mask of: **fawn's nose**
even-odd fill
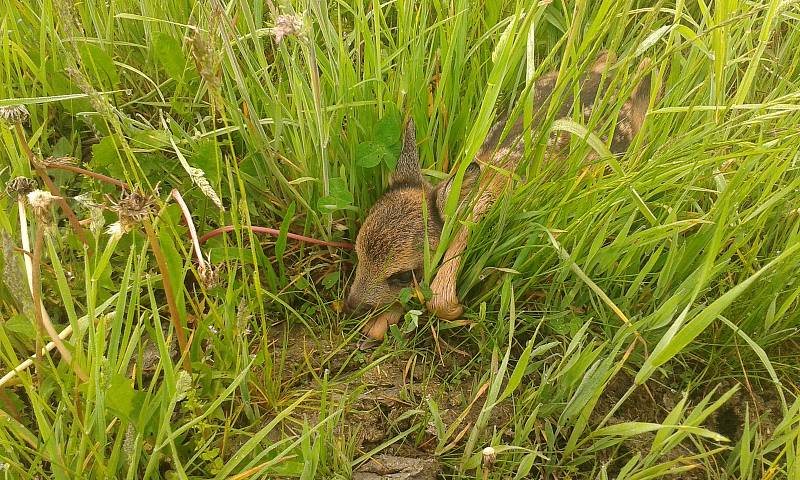
[[[372,308],[370,305],[364,302],[356,296],[350,293],[345,300],[344,305],[346,313],[351,314],[361,313],[366,311]]]

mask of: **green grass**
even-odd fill
[[[23,128],[25,142],[5,124],[0,132],[0,181],[37,176],[25,154],[24,142],[41,158],[73,156],[88,170],[116,178],[158,197],[150,217],[117,239],[103,232],[117,217],[118,188],[61,169],[48,171],[80,219],[92,218],[83,246],[59,206],[27,217],[45,309],[59,331],[69,326],[70,366],[55,349],[0,389],[0,459],[3,478],[345,478],[382,453],[437,459],[441,478],[800,478],[800,413],[798,357],[800,237],[800,8],[795,1],[643,2],[604,0],[562,2],[437,0],[265,2],[132,1],[0,0],[0,106],[27,104],[31,119]],[[653,105],[641,134],[624,158],[610,160],[603,145],[574,134],[567,166],[542,165],[542,145],[533,144],[517,183],[474,229],[458,284],[467,320],[450,324],[422,314],[410,334],[396,330],[372,353],[356,350],[362,319],[337,314],[355,258],[351,251],[287,242],[288,231],[331,241],[350,241],[391,173],[392,154],[364,157],[367,151],[395,152],[401,111],[414,117],[423,169],[434,180],[467,165],[498,112],[515,107],[526,114],[530,83],[545,72],[558,69],[562,96],[601,49],[615,51],[618,61],[606,80],[626,93],[642,58],[652,58]],[[14,368],[50,338],[38,331],[21,254],[20,220],[15,195],[0,198],[0,229],[4,232],[0,294],[0,375]],[[203,282],[172,188],[182,193],[200,234],[228,223],[236,232],[213,238],[201,247],[218,273],[217,283]],[[626,96],[605,95],[590,118],[557,123],[556,128],[606,134]],[[279,13],[301,15],[304,29],[276,44],[272,29]],[[492,469],[481,465],[481,450],[491,444],[498,454]],[[279,228],[278,238],[255,236],[246,225]],[[593,148],[602,158],[593,166],[581,162]]]

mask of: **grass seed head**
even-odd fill
[[[221,82],[220,72],[218,66],[218,56],[214,54],[211,44],[212,43],[207,34],[196,28],[192,28],[187,38],[187,42],[197,71],[210,88],[215,90],[219,89]]]

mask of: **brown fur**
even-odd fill
[[[403,150],[389,188],[371,209],[357,237],[356,252],[358,260],[355,276],[345,306],[352,311],[392,306],[366,327],[364,333],[375,339],[381,339],[390,325],[398,322],[403,310],[395,303],[400,290],[419,280],[422,273],[424,258],[423,247],[426,235],[432,252],[437,248],[443,226],[444,204],[449,194],[452,177],[435,187],[424,180],[419,167],[413,122],[409,121],[404,134]],[[491,128],[473,163],[467,169],[461,189],[463,200],[480,176],[479,194],[472,209],[472,220],[479,220],[506,186],[510,177],[502,171],[513,172],[524,155],[524,127],[522,119],[517,119],[503,136],[510,119],[505,115]],[[457,318],[463,311],[456,296],[457,275],[460,268],[461,256],[468,242],[468,231],[462,227],[453,236],[432,284],[433,296],[427,307],[443,319]],[[620,110],[611,141],[611,152],[620,153],[626,150],[643,124],[650,98],[649,81],[642,81]],[[604,54],[595,61],[581,81],[579,101],[584,116],[588,117],[602,84],[602,75],[609,65],[610,58]],[[543,76],[536,82],[533,99],[535,108],[533,120],[534,126],[544,120],[556,83],[557,71]],[[570,137],[562,131],[549,137],[545,158],[549,160],[562,158]],[[575,101],[569,88],[555,118],[568,117]],[[427,224],[423,219],[424,207],[428,211]],[[501,169],[481,168],[490,164]],[[644,61],[640,68],[647,67]]]

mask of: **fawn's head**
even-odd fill
[[[455,177],[451,177],[436,186],[432,186],[424,179],[420,168],[413,121],[409,120],[405,127],[402,151],[388,188],[370,210],[357,236],[355,245],[357,260],[355,276],[345,303],[346,307],[350,312],[384,307],[396,301],[401,290],[422,279],[424,262],[424,244],[426,236],[432,253],[437,248],[444,223],[444,209]],[[471,190],[480,173],[479,165],[473,162],[468,167],[462,181],[461,191],[462,197]]]

